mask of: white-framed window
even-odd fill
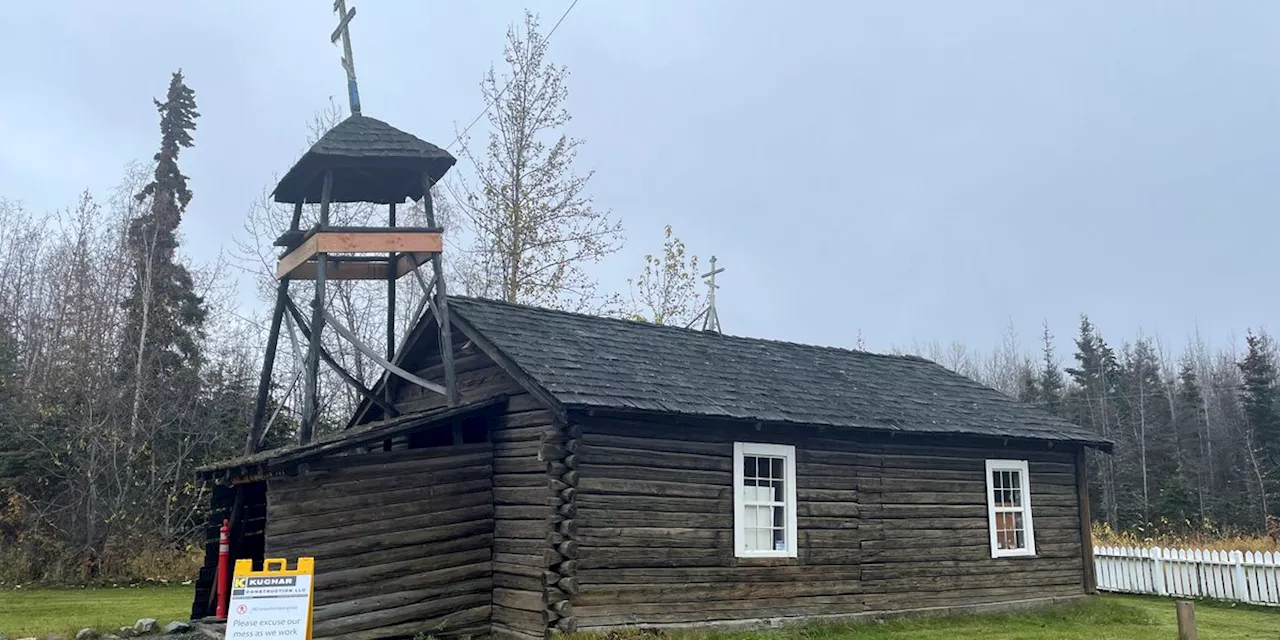
[[[788,445],[764,444],[737,442],[734,446],[734,467],[735,553],[736,557],[797,557],[796,513],[795,447]]]
[[[1029,477],[1027,460],[986,460],[987,501],[988,507],[991,553],[992,558],[1024,556],[1035,556],[1035,550]]]

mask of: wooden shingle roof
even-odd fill
[[[600,409],[929,434],[950,434],[1069,442],[1109,448],[1111,444],[1088,430],[1030,406],[925,359],[722,335],[687,329],[541,309],[472,298],[450,298],[450,309],[567,409]]]
[[[335,173],[331,201],[387,203],[421,199],[423,192],[421,178],[426,173],[436,182],[457,162],[449,152],[379,120],[361,115],[352,115],[323,135],[283,177],[273,193],[275,201],[284,203],[320,202],[324,170],[333,169]]]

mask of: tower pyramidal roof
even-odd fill
[[[456,158],[447,151],[375,118],[357,114],[348,117],[322,136],[282,178],[272,196],[280,203],[320,202],[324,171],[332,169],[334,174],[331,202],[369,202],[382,204],[420,199],[423,194],[422,178],[425,173],[435,184],[456,162]]]

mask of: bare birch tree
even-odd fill
[[[481,92],[487,104],[493,104],[487,115],[491,128],[484,151],[473,151],[465,140],[461,155],[475,165],[474,177],[461,181],[460,208],[466,221],[471,243],[461,276],[466,293],[511,302],[581,310],[595,303],[596,283],[585,268],[621,247],[622,227],[607,211],[596,208],[586,189],[593,172],[578,175],[573,168],[582,142],[562,132],[572,118],[566,107],[568,69],[548,61],[548,42],[535,15],[527,11],[522,25],[509,27],[502,73],[492,67],[481,80]]]
[[[670,224],[664,227],[664,241],[661,255],[645,254],[643,272],[635,279],[628,279],[631,297],[630,316],[636,319],[659,324],[685,324],[700,310],[695,307],[701,299],[697,292],[698,260],[697,255],[687,256],[684,242],[674,235]]]

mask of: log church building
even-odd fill
[[[361,113],[347,27],[355,11],[337,0],[352,116],[324,135],[282,178],[273,198],[293,207],[292,222],[280,239],[277,295],[245,455],[197,471],[213,487],[205,565],[198,576],[192,619],[206,619],[217,611],[218,529],[229,521],[231,559],[315,558],[314,637],[352,639],[483,636],[519,640],[628,626],[732,625],[1033,606],[1079,598],[1094,591],[1085,451],[1111,447],[1092,433],[923,359],[748,338],[447,295],[431,190],[456,161],[441,148]],[[346,279],[387,282],[387,350],[375,352],[325,308],[325,282]],[[287,340],[304,373],[297,444],[261,451],[277,412],[268,411],[277,348],[285,330],[307,342]],[[346,429],[315,437],[321,361],[365,399]],[[320,337],[329,330],[385,371],[373,389],[339,366]],[[386,227],[343,227],[330,224],[331,203],[364,202],[387,207]],[[415,278],[424,292],[408,331],[396,331],[396,282]],[[397,227],[396,206],[420,201],[427,227]],[[307,312],[289,296],[292,281],[314,281]],[[301,227],[306,204],[316,211],[314,226]]]
[[[262,508],[244,547],[255,557],[316,557],[315,638],[408,637],[421,630],[522,639],[628,625],[675,626],[1036,605],[1077,598],[1093,591],[1084,449],[1108,446],[1094,435],[925,360],[740,337],[472,299],[452,298],[449,305],[460,402],[449,408],[443,397],[392,376],[383,379],[400,414],[392,418],[368,404],[344,432],[201,470],[226,495],[236,488],[248,491]],[[436,319],[427,316],[414,330],[397,363],[426,379],[442,380]]]

